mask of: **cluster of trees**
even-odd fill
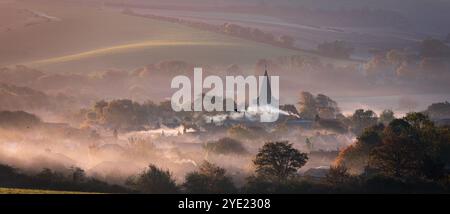
[[[448,126],[437,126],[425,115],[421,113],[410,113],[403,118],[393,120],[387,125],[380,123],[366,129],[358,138],[356,143],[341,151],[336,161],[336,166],[331,167],[326,177],[327,191],[336,192],[371,193],[422,193],[427,192],[440,193],[449,191],[450,141],[450,130]]]
[[[323,128],[333,130],[337,132],[345,132],[349,131],[357,135],[360,135],[364,129],[375,125],[380,122],[386,125],[395,118],[393,110],[384,110],[379,116],[372,110],[357,109],[353,114],[347,117],[341,113],[336,101],[325,95],[319,94],[315,96],[308,92],[302,92],[298,103],[299,107],[298,114],[303,119],[313,120],[316,122],[317,128]]]
[[[150,101],[141,104],[128,99],[122,99],[118,100],[114,100],[107,102],[103,100],[95,103],[91,109],[81,111],[86,115],[86,123],[90,125],[100,125],[110,129],[123,130],[142,130],[146,127],[152,127],[160,125],[159,122],[165,119],[174,117],[176,113],[171,109],[170,101],[162,102],[160,104],[156,104]],[[179,123],[174,125],[181,125]]]
[[[143,125],[148,123],[147,119],[149,116],[140,103],[134,102],[130,100],[114,100],[110,102],[100,101],[94,104],[93,110],[88,112],[86,116],[89,122],[105,125],[107,127],[114,129],[131,129],[138,128]]]
[[[160,169],[156,166],[151,164],[148,168],[138,175],[130,177],[127,181],[126,184],[137,191],[144,193],[163,194],[178,193],[179,189],[174,180],[171,173],[167,170]]]
[[[7,84],[1,83],[4,77],[0,70],[0,75],[2,78],[0,81],[0,110],[16,110],[33,111],[38,110],[51,111],[57,113],[63,113],[67,110],[75,110],[80,102],[76,99],[63,93],[48,93],[25,86],[20,86],[13,84]],[[19,74],[15,76],[17,77],[23,76]],[[25,84],[18,84],[21,85],[27,85]]]
[[[394,115],[393,111],[389,110],[385,110],[380,114],[379,118],[376,113],[370,109],[366,110],[362,109],[358,109],[351,115],[346,117],[340,113],[333,118],[324,118],[320,117],[320,114],[316,115],[315,120],[315,128],[320,128],[330,130],[339,133],[346,133],[350,132],[356,135],[360,135],[363,131],[363,130],[376,124],[379,122],[383,123],[387,123],[394,119]]]
[[[402,119],[394,119],[386,126],[380,123],[364,130],[364,131],[358,138],[356,143],[350,146],[341,152],[337,160],[337,164],[345,166],[354,171],[363,171],[367,173],[376,173],[392,177],[405,179],[408,178],[421,178],[435,180],[446,179],[448,175],[448,168],[450,165],[450,130],[448,126],[437,126],[425,115],[421,113],[410,113]]]
[[[317,117],[325,119],[335,119],[339,114],[340,116],[340,111],[336,102],[329,97],[323,94],[319,94],[315,96],[308,92],[301,92],[300,97],[298,104],[299,104],[299,113],[301,118],[313,120]]]
[[[162,16],[158,15],[150,14],[138,14],[128,9],[123,11],[125,14],[144,17],[159,20],[181,24],[200,29],[205,30],[221,33],[227,34],[233,36],[260,42],[268,43],[274,45],[282,47],[291,48],[295,48],[295,40],[293,37],[286,35],[281,35],[278,37],[274,36],[272,33],[264,31],[260,29],[251,27],[245,27],[237,24],[225,23],[223,25],[219,25],[211,24],[203,22],[187,20],[178,18]]]
[[[425,113],[431,118],[429,119],[435,120],[446,119],[450,119],[450,103],[446,101],[447,102],[435,103],[434,103],[428,107],[425,111]]]
[[[337,132],[347,132],[349,131],[359,136],[363,133],[364,129],[374,126],[381,122],[385,126],[395,119],[395,113],[389,109],[384,110],[378,115],[373,111],[369,109],[357,109],[351,116],[345,116],[339,112],[340,110],[336,102],[327,96],[322,94],[314,95],[308,92],[301,92],[298,105],[298,115],[303,119],[314,120],[317,128],[321,128],[333,130]],[[427,108],[423,113],[429,117],[433,121],[450,120],[450,104],[447,102],[442,102],[440,103],[434,103],[427,107]],[[297,112],[295,107],[287,105],[279,108],[292,113]]]
[[[349,117],[345,118],[340,117],[338,119],[342,125],[348,127],[348,130],[359,136],[362,134],[365,129],[375,126],[380,123],[386,126],[392,121],[396,119],[395,114],[392,110],[388,109],[384,110],[378,115],[371,110],[357,109],[354,114]],[[447,124],[446,120],[450,119],[450,104],[447,102],[442,102],[440,103],[434,103],[427,107],[427,109],[421,113],[427,117],[432,121],[438,122],[443,121],[443,125]]]
[[[446,45],[443,41],[435,39],[424,39],[419,45],[418,54],[414,53],[409,53],[403,50],[390,50],[385,53],[377,53],[370,61],[365,64],[365,70],[371,80],[382,80],[391,79],[391,80],[399,78],[403,79],[412,80],[416,79],[422,81],[430,78],[435,80],[443,78],[450,69],[448,62],[450,55],[450,47]],[[387,81],[378,81],[382,83]]]
[[[365,128],[372,126],[378,123],[378,118],[376,114],[376,113],[371,110],[357,109],[354,113],[350,118],[350,131],[351,131],[357,135],[361,134]]]
[[[231,193],[237,192],[237,189],[234,184],[231,177],[226,174],[226,170],[208,162],[205,162],[200,165],[198,170],[187,174],[185,178],[185,182],[181,185],[177,185],[170,171],[159,168],[152,164],[140,174],[129,178],[127,182],[127,185],[136,191],[141,193],[160,194],[181,193],[181,192],[197,194],[201,193],[206,194]]]
[[[170,172],[151,165],[141,174],[136,177],[132,177],[128,183],[134,190],[145,193],[177,193],[181,192],[198,194],[199,193],[231,193],[244,192],[248,193],[255,192],[263,192],[272,191],[272,187],[288,181],[298,176],[298,170],[305,165],[308,159],[307,154],[303,153],[292,147],[292,144],[285,142],[267,142],[260,150],[253,161],[255,168],[255,174],[247,178],[248,182],[244,187],[238,188],[234,183],[232,178],[225,169],[209,162],[204,162],[199,166],[198,170],[187,174],[184,183],[177,185],[172,177]]]
[[[247,150],[241,142],[235,139],[227,137],[225,137],[213,142],[210,142],[206,143],[205,148],[208,151],[210,151],[217,154],[237,154],[239,155],[244,154],[248,154]]]
[[[227,174],[226,170],[222,168],[208,162],[204,162],[199,168],[198,170],[187,174],[185,178],[185,182],[182,184],[182,188],[188,193],[198,194],[205,193],[215,194],[222,193],[233,193],[237,192],[237,189],[233,182],[232,178]]]
[[[0,164],[0,187],[17,188],[23,188],[40,189],[51,190],[72,191],[89,192],[112,193],[133,193],[130,189],[117,185],[112,185],[94,178],[87,176],[82,168],[73,167],[63,172],[54,171],[50,169],[46,168],[39,172],[34,174],[26,173],[7,165]]]

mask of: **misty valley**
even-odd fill
[[[371,1],[367,0],[334,1],[328,0],[307,1],[221,0],[124,0],[0,0],[0,193],[69,193],[219,194],[238,193],[246,194],[353,193],[450,193],[450,30],[448,26],[450,2],[438,1],[433,4],[423,4],[418,0]],[[176,204],[181,208],[198,208],[209,211],[224,206],[270,206],[270,202],[262,199],[214,201],[186,199]],[[271,98],[269,109],[252,109],[254,103],[265,103],[260,98]],[[275,120],[264,120],[263,115],[276,112]]]

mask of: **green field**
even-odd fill
[[[237,64],[243,67],[253,68],[258,59],[295,55],[309,55],[309,53],[282,48],[211,32],[196,29],[178,24],[153,20],[145,18],[126,15],[119,12],[110,11],[99,6],[89,6],[51,0],[24,0],[0,5],[0,11],[10,11],[9,20],[16,15],[18,20],[9,30],[0,32],[0,66],[7,66],[20,64],[55,72],[70,72],[83,73],[111,68],[124,69],[128,70],[165,60],[184,60],[190,63],[202,65],[224,65]],[[37,22],[30,25],[22,24],[27,22],[26,15],[33,17],[33,12],[56,19]]]
[[[63,191],[47,190],[29,189],[11,188],[0,188],[0,194],[96,194],[94,193],[77,192],[67,191]]]

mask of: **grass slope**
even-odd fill
[[[29,189],[11,188],[0,188],[0,194],[96,194],[94,193],[79,192],[65,191],[45,190],[33,189]]]

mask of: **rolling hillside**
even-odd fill
[[[83,73],[110,68],[125,69],[134,69],[138,67],[163,60],[183,60],[199,64],[221,65],[236,64],[252,66],[259,58],[307,54],[302,52],[275,47],[265,44],[245,40],[210,32],[195,29],[177,24],[126,15],[119,12],[109,11],[99,6],[86,5],[48,0],[23,1],[9,1],[0,4],[0,11],[9,11],[8,19],[17,20],[0,29],[0,66],[6,66],[20,64],[55,72],[72,72]]]

